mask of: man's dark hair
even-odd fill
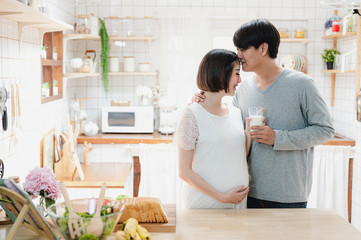
[[[237,48],[245,50],[252,46],[257,50],[262,43],[268,43],[268,49],[269,55],[273,60],[277,57],[280,40],[280,36],[278,31],[274,25],[265,19],[257,19],[246,23],[237,29],[234,35],[233,40],[234,44]]]
[[[209,92],[218,92],[224,89],[227,94],[230,78],[235,64],[233,63],[240,60],[235,53],[231,51],[223,49],[214,49],[207,53],[203,58],[198,68],[197,83],[198,89]]]

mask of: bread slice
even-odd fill
[[[119,222],[124,222],[131,217],[137,219],[138,222],[143,223],[167,223],[168,221],[166,214],[163,208],[162,208],[160,200],[158,198],[148,197],[136,197],[132,198],[129,198],[121,200],[125,206],[125,210],[123,212]]]

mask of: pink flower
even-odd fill
[[[59,182],[55,180],[56,175],[47,167],[43,167],[43,168],[36,167],[31,171],[29,173],[26,177],[25,182],[23,185],[25,191],[29,193],[31,198],[35,198],[39,196],[39,195],[45,197],[55,200],[61,196],[60,191]]]

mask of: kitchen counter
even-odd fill
[[[305,240],[303,239],[312,240],[361,240],[361,233],[332,210],[328,209],[199,209],[187,210],[177,210],[176,225],[176,233],[163,233],[151,232],[152,240],[197,240],[224,239],[231,240],[235,239],[240,240]],[[20,240],[33,239],[36,237],[28,230],[21,227],[15,238]],[[0,235],[1,239],[5,239],[6,232],[10,229],[11,225],[0,226]]]
[[[142,143],[147,144],[170,143],[172,143],[174,135],[163,135],[156,131],[154,133],[144,134],[132,134],[110,133],[103,133],[99,132],[97,135],[90,137],[84,135],[80,135],[77,139],[77,142],[82,144],[86,141],[93,144],[137,144]],[[355,146],[355,141],[346,137],[336,134],[334,138],[324,143],[323,145],[330,145],[351,146]]]

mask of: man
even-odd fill
[[[237,49],[237,54],[241,61],[243,71],[256,73],[251,77],[245,80],[239,85],[233,100],[234,105],[240,108],[244,119],[248,118],[248,107],[261,107],[266,108],[265,125],[251,127],[250,135],[253,140],[251,151],[248,158],[249,170],[251,176],[247,207],[252,208],[306,208],[307,200],[311,187],[312,179],[313,147],[333,138],[334,132],[329,112],[312,79],[303,73],[287,69],[283,69],[275,63],[275,58],[277,57],[280,38],[278,31],[269,21],[262,19],[257,19],[244,24],[234,34],[233,41]],[[202,96],[196,99],[201,102]]]

